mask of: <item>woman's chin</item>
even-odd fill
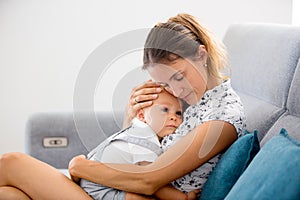
[[[196,104],[198,101],[197,97],[195,97],[197,96],[193,94],[189,94],[189,95],[182,99],[182,100],[186,102],[187,104],[192,105]]]
[[[197,103],[198,101],[195,99],[186,99],[188,100],[183,100],[189,105],[193,105]]]

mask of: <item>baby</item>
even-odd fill
[[[88,154],[88,159],[106,163],[120,163],[143,164],[153,162],[162,152],[160,141],[165,136],[173,133],[182,121],[182,104],[178,99],[164,90],[163,90],[151,106],[138,110],[136,117],[132,121],[130,126],[111,136],[104,141]],[[151,198],[142,195],[126,192],[111,188],[82,179],[80,182],[80,186],[94,199],[99,200],[126,200],[134,198],[138,200],[149,199]],[[168,185],[158,190],[154,195],[157,199],[196,199],[198,192],[194,191],[186,194]]]

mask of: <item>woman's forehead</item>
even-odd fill
[[[177,59],[174,61],[170,62],[158,63],[154,63],[150,65],[152,66],[147,68],[147,69],[149,72],[152,71],[157,71],[161,73],[163,72],[166,73],[175,73],[179,70],[184,69],[188,69],[191,67],[196,67],[195,63],[191,60],[187,59]]]
[[[156,64],[156,65],[147,69],[149,74],[155,79],[159,79],[156,81],[160,81],[163,80],[168,79],[174,74],[178,72],[178,69],[176,68],[172,65],[160,64]]]

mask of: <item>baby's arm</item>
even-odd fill
[[[166,185],[154,193],[154,196],[161,200],[171,200],[169,199],[176,200],[195,200],[199,197],[200,191],[201,190],[195,190],[188,193],[184,193],[170,185]]]

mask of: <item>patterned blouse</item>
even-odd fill
[[[229,123],[233,125],[236,129],[238,137],[242,136],[245,128],[245,117],[243,107],[239,97],[232,88],[230,84],[230,80],[228,80],[210,90],[206,91],[200,101],[194,105],[189,106],[186,110],[183,117],[183,122],[174,133],[163,138],[162,145],[163,150],[165,151],[171,146],[197,126],[205,122],[213,120],[221,120]],[[188,192],[193,190],[202,188],[208,177],[212,171],[218,161],[219,161],[221,154],[218,154],[195,170],[184,176],[172,182],[172,185],[178,189],[184,192]]]

